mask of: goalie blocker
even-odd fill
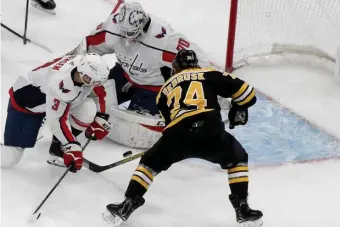
[[[229,74],[216,71],[212,69],[198,67],[195,51],[182,50],[177,54],[173,64],[174,75],[166,81],[157,96],[157,104],[166,126],[160,139],[142,158],[131,179],[125,194],[126,199],[121,204],[107,204],[107,211],[103,214],[105,219],[116,227],[129,218],[133,211],[143,205],[145,201],[143,197],[155,178],[160,172],[165,171],[173,164],[187,158],[200,158],[220,165],[223,170],[228,170],[229,184],[231,192],[229,199],[236,212],[236,219],[242,226],[257,227],[262,225],[262,211],[250,209],[247,201],[248,191],[248,155],[245,150],[235,137],[225,131],[220,112],[217,95],[227,98],[232,98],[232,106],[229,113],[229,120],[231,125],[236,126],[246,124],[248,119],[248,108],[255,104],[256,98],[254,88],[241,80]]]

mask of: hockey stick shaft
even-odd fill
[[[2,28],[3,27],[12,33],[16,36],[22,39],[24,39],[28,42],[37,46],[45,50],[50,53],[53,53],[53,51],[46,46],[43,45],[32,40],[28,39],[28,38],[21,35],[12,29],[2,23],[1,24]]]
[[[126,158],[114,163],[108,165],[102,166],[96,164],[92,162],[87,160],[88,159],[84,159],[84,166],[90,170],[97,173],[102,172],[107,170],[121,165],[139,158],[143,156],[146,152],[147,151],[144,151]]]
[[[143,156],[146,152],[146,151],[133,155],[119,161],[108,165],[102,166],[101,166],[90,161],[84,158],[84,163],[83,165],[88,169],[92,171],[97,173],[105,171],[118,166],[134,160],[139,158]],[[229,120],[227,119],[223,121],[223,123],[228,124],[229,122]]]
[[[126,158],[114,163],[108,165],[102,166],[96,164],[84,158],[84,166],[90,170],[97,173],[105,171],[118,166],[134,160],[139,158],[143,156],[146,152],[146,151],[139,153]],[[225,121],[223,121],[226,125],[227,123],[228,125],[229,121],[227,118]]]
[[[45,197],[43,200],[35,210],[32,215],[36,214],[44,204],[47,200],[57,187],[67,174],[71,168],[73,166],[71,165],[70,165],[59,179],[57,182]]]
[[[29,4],[29,0],[27,0],[26,5],[25,24],[24,28],[23,43],[26,44],[27,42],[27,33],[28,17],[28,12]]]
[[[18,33],[7,26],[2,23],[1,24],[2,28],[3,27],[18,37],[24,39],[24,37]],[[31,41],[29,39],[25,39],[29,42]]]
[[[32,215],[34,216],[41,208],[50,196],[58,186],[60,183],[64,178],[70,170],[72,167],[72,165],[69,165],[63,174],[56,183],[53,187],[45,197],[43,200],[38,206],[35,210]],[[82,148],[83,151],[88,145],[91,140],[92,139],[88,139]],[[40,216],[36,217],[39,218],[39,217]]]

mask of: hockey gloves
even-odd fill
[[[108,122],[109,116],[108,114],[102,113],[97,113],[95,118],[94,120],[86,130],[85,133],[86,138],[94,140],[100,140],[104,138],[109,132],[109,131],[111,128],[111,124],[112,123]]]
[[[79,143],[77,142],[72,142],[62,146],[63,155],[64,163],[68,168],[71,164],[72,165],[72,169],[71,167],[70,171],[75,172],[81,169],[83,164],[83,160],[82,149]]]
[[[235,104],[232,104],[228,114],[229,123],[229,127],[230,129],[234,129],[234,127],[240,125],[244,125],[247,123],[248,119],[248,108],[244,108],[240,107]]]

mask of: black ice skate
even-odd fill
[[[133,199],[129,198],[126,198],[122,203],[118,204],[110,204],[106,206],[107,212],[106,210],[103,214],[104,219],[109,222],[109,224],[113,227],[119,227],[122,222],[127,220],[134,210],[135,210],[141,206],[145,203],[145,201],[143,197],[137,197]]]
[[[262,226],[263,222],[262,218],[263,214],[261,211],[257,210],[252,210],[249,206],[246,199],[241,199],[236,196],[232,194],[230,196],[229,194],[229,199],[233,206],[235,210],[236,214],[236,218],[237,222],[241,224],[242,227],[258,227]]]
[[[51,156],[54,156],[49,160],[47,160],[47,162],[48,164],[60,167],[66,167],[64,164],[63,158],[63,153],[61,149],[61,143],[54,135],[52,141],[52,142],[50,146],[49,152]]]
[[[51,14],[55,15],[56,14],[55,10],[56,6],[56,2],[55,4],[54,0],[31,0],[31,5],[36,8],[48,13]]]

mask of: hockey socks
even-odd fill
[[[236,166],[232,168],[228,169],[229,184],[230,188],[232,194],[236,195],[240,198],[242,199],[246,199],[248,194],[248,180],[249,182],[248,175],[248,165],[245,163],[241,163]]]
[[[146,192],[151,184],[152,184],[154,177],[157,173],[150,168],[142,164],[139,164],[139,165],[136,169],[131,179],[125,195],[128,198],[142,197]]]

